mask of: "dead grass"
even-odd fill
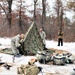
[[[46,73],[46,75],[60,75],[62,74],[54,73]]]
[[[46,75],[56,75],[53,73],[46,73]]]
[[[69,52],[65,50],[61,50],[52,48],[49,50],[53,50],[55,53],[59,53],[60,54],[64,52]]]
[[[0,48],[0,52],[2,49],[3,48]]]

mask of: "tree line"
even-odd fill
[[[0,0],[0,35],[1,37],[6,36],[10,37],[17,34],[22,33],[26,33],[26,32],[30,25],[32,21],[36,21],[35,22],[38,28],[38,31],[40,27],[42,27],[46,33],[47,35],[47,39],[52,39],[57,40],[57,36],[59,29],[63,29],[62,30],[64,33],[64,41],[75,41],[74,39],[75,31],[75,16],[74,14],[73,19],[72,21],[64,15],[66,15],[66,13],[64,12],[69,11],[73,11],[71,12],[75,13],[75,4],[74,0],[55,0],[54,4],[52,9],[55,11],[51,14],[51,9],[49,3],[50,2],[52,1],[44,0],[31,0],[34,2],[30,5],[27,5],[25,0]],[[16,9],[15,7],[13,11],[12,8],[12,7],[15,5]],[[31,8],[31,10],[29,10],[29,8],[30,6]],[[25,14],[28,13],[29,13],[29,15]],[[34,9],[32,9],[33,6]],[[28,16],[31,15],[33,16]]]

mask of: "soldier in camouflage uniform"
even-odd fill
[[[61,28],[60,31],[58,33],[58,46],[60,46],[60,43],[62,47],[63,45],[63,33]]]
[[[18,54],[22,53],[22,52],[19,47],[21,46],[21,43],[23,43],[25,35],[23,34],[15,36],[12,38],[11,39],[11,48],[14,55],[18,55]]]
[[[44,29],[40,28],[40,34],[41,38],[43,41],[44,45],[44,49],[46,49],[45,44],[46,46],[45,38],[46,40],[46,33],[42,30]]]

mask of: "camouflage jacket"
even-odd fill
[[[63,32],[58,32],[58,38],[63,38]]]

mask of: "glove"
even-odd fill
[[[22,44],[24,41],[24,39],[21,39],[19,43]]]
[[[17,47],[20,47],[21,45],[22,44],[18,44]]]

